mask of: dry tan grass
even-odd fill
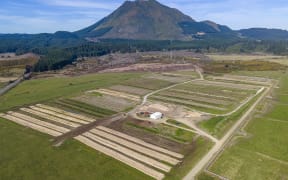
[[[98,93],[107,95],[119,97],[127,99],[134,101],[139,101],[141,100],[139,96],[133,95],[126,93],[112,90],[106,89],[100,89],[96,90],[88,91],[88,93],[91,93],[98,92]]]
[[[43,133],[48,134],[52,136],[58,136],[62,134],[62,133],[56,131],[39,125],[26,121],[17,117],[15,117],[7,114],[5,115],[1,115],[2,118],[12,121],[23,126],[25,126],[38,131]]]
[[[7,82],[12,81],[17,79],[19,77],[0,77],[0,82],[5,82],[3,83]]]
[[[285,65],[288,65],[288,57],[284,56],[268,55],[239,55],[235,54],[227,55],[214,54],[210,54],[206,56],[208,56],[212,59],[216,61],[235,61],[242,60],[244,61],[259,60],[273,62]]]

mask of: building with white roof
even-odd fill
[[[158,120],[162,118],[163,116],[164,115],[160,112],[156,112],[152,114],[151,113],[150,118],[154,120]]]

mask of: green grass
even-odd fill
[[[180,142],[183,143],[187,143],[192,142],[195,135],[194,133],[187,131],[175,127],[167,126],[169,125],[160,124],[154,125],[150,127],[146,126],[142,126],[134,123],[132,122],[128,122],[125,124],[129,127],[135,128],[138,129],[151,133],[164,137],[165,137],[174,141]]]
[[[70,78],[53,78],[32,80],[26,81],[21,84],[3,96],[0,97],[0,112],[6,111],[12,108],[22,107],[23,106],[47,101],[48,100],[65,97],[70,97],[84,92],[84,91],[96,89],[106,87],[117,84],[122,81],[140,77],[141,74],[135,73],[113,73],[109,74],[98,74],[88,75]]]
[[[230,74],[244,76],[259,77],[263,77],[267,78],[276,79],[280,78],[282,75],[283,77],[283,75],[285,71],[235,71]]]
[[[204,172],[203,172],[197,176],[197,180],[219,180],[219,178],[213,177],[208,174]]]
[[[210,168],[211,171],[232,180],[256,180],[271,179],[280,180],[288,178],[288,150],[287,146],[288,142],[288,123],[287,118],[285,118],[286,109],[280,104],[284,103],[288,103],[288,101],[281,100],[281,102],[274,102],[275,104],[273,109],[262,117],[253,118],[245,128],[248,134],[248,137],[239,137],[233,144],[233,146],[228,147],[212,165]],[[281,94],[288,91],[288,77],[287,75],[281,80],[280,88],[275,91]],[[270,118],[276,118],[276,121],[272,119]]]
[[[284,104],[278,104],[272,109],[274,110],[270,112],[266,117],[273,118],[273,119],[277,119],[281,120],[286,121],[288,122],[288,104],[282,105]]]
[[[180,71],[182,70],[178,71],[174,71],[170,73],[172,74],[187,75],[191,76],[192,77],[197,77],[200,75],[198,73],[193,70],[187,71],[189,70]]]
[[[243,140],[239,142],[239,146],[246,149],[254,152],[258,152],[269,155],[270,156],[277,159],[283,160],[288,162],[288,146],[287,148],[288,140],[288,132],[287,134],[288,126],[288,122],[277,122],[268,120],[265,118],[259,118],[261,119],[256,119],[252,121],[249,125],[246,130],[249,132],[253,133],[253,137],[248,140],[250,141],[244,140]]]
[[[212,132],[216,131],[216,128],[219,123],[226,120],[224,119],[227,117],[221,116],[218,116],[214,117],[208,120],[203,121],[198,124],[199,126],[199,127],[212,134],[215,134]]]
[[[184,106],[191,109],[195,109],[199,111],[211,113],[218,114],[226,113],[220,110],[212,109],[201,107],[194,105],[188,104],[183,101],[183,103],[181,102],[176,102],[172,100],[169,100],[165,99],[165,100],[158,96],[153,96],[149,98],[149,99],[157,101],[160,101],[173,104],[180,105]]]
[[[193,129],[188,126],[182,123],[175,120],[170,119],[166,121],[168,122],[166,123],[169,123],[180,127],[188,129]]]
[[[181,164],[177,166],[168,174],[167,175],[165,179],[170,180],[176,180],[184,178],[200,159],[212,148],[213,145],[214,144],[206,139],[200,137],[194,142],[195,148],[192,152],[190,152],[184,156],[186,157],[185,158]]]
[[[163,91],[161,92],[156,94],[157,97],[157,95],[160,96],[165,97],[172,98],[180,100],[183,100],[195,102],[197,103],[210,105],[218,107],[224,107],[226,106],[220,103],[216,101],[218,100],[213,101],[213,98],[212,100],[211,96],[209,100],[203,100],[198,97],[195,97],[195,96],[183,93],[176,93],[168,91]]]
[[[104,95],[98,92],[90,92],[92,93],[88,93],[90,94],[97,97],[102,96]]]
[[[230,97],[234,97],[239,99],[247,97],[247,95],[253,94],[257,91],[253,90],[242,90],[244,89],[239,90],[238,88],[229,87],[225,87],[213,85],[203,84],[198,84],[188,83],[190,84],[186,84],[177,86],[174,88],[172,89],[178,89],[190,91],[195,92],[208,93],[206,94],[225,96]]]
[[[0,82],[0,88],[2,88],[6,86],[8,84],[6,83]]]
[[[102,118],[106,116],[101,113],[94,111],[89,110],[84,108],[79,107],[69,104],[66,103],[62,101],[57,100],[59,101],[55,101],[51,103],[48,104],[51,106],[55,106],[63,109],[68,111],[72,111],[77,113],[81,113],[88,114],[92,116],[99,117],[97,118]]]
[[[98,152],[74,140],[66,141],[61,147],[56,148],[51,145],[50,136],[48,136],[30,129],[17,125],[4,119],[0,119],[0,146],[0,179],[7,180],[40,180],[38,179],[45,180],[76,180],[83,179],[87,180],[104,179],[120,179],[127,180],[138,179],[145,180],[151,178],[132,168],[112,158]]]
[[[229,116],[220,116],[212,118],[206,121],[203,121],[198,124],[198,126],[205,130],[214,136],[215,136],[218,138],[219,138],[223,137],[228,130],[232,127],[234,123],[240,119],[242,115],[246,112],[259,97],[262,94],[260,94],[255,97],[248,103],[243,106],[237,111],[231,115]]]
[[[142,88],[151,90],[155,90],[167,87],[174,84],[174,83],[167,81],[154,79],[144,78],[136,78],[134,79],[129,80],[122,82],[120,82],[120,84],[135,87]]]
[[[227,149],[222,155],[220,159],[216,161],[216,162],[211,169],[214,173],[221,175],[232,180],[255,180],[272,179],[278,180],[287,179],[288,176],[287,165],[279,163],[273,160],[262,156],[250,151],[240,148],[235,147]]]
[[[93,106],[95,105],[90,105],[86,103],[78,101],[71,99],[62,99],[64,100],[59,100],[65,103],[70,104],[76,107],[78,107],[84,110],[88,110],[94,112],[108,116],[110,116],[116,114],[117,112],[107,109],[101,107]]]

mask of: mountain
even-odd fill
[[[237,31],[243,36],[249,38],[260,40],[288,40],[288,31],[279,29],[275,29],[259,28],[251,28],[249,29],[244,29]]]
[[[191,40],[197,37],[211,34],[216,35],[226,33],[236,35],[229,27],[216,24],[216,23],[209,21],[198,22],[176,9],[165,6],[154,0],[137,0],[135,1],[126,1],[116,10],[111,14],[98,22],[86,28],[76,32],[77,35],[90,39],[94,38],[97,39],[130,39],[153,40]]]

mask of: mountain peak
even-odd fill
[[[209,29],[209,32],[220,32],[221,30],[216,23],[197,22],[177,9],[168,7],[155,0],[135,0],[133,1],[126,1],[116,10],[114,12],[97,23],[89,27],[77,32],[78,34],[89,38],[108,39],[132,39],[155,40],[166,40],[170,39],[175,40],[190,40],[193,38],[193,34],[197,34],[197,32],[206,32],[205,29]]]

